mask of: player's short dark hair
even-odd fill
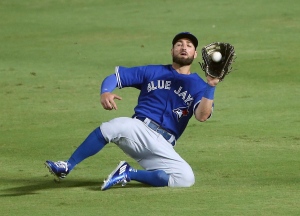
[[[174,45],[179,39],[186,38],[190,40],[193,44],[196,49],[198,45],[198,40],[194,35],[189,32],[182,32],[180,33],[179,33],[176,35],[175,36],[173,39],[172,43],[173,47]]]

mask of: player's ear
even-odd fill
[[[198,54],[196,50],[195,49],[194,58],[194,59],[197,58]]]

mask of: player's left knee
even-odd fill
[[[195,177],[193,173],[191,172],[189,173],[185,173],[184,175],[178,176],[170,176],[169,185],[171,187],[191,187],[195,182]]]
[[[180,187],[192,187],[190,186],[194,185],[195,181],[195,177],[193,173],[188,174],[190,175],[184,176],[182,183],[183,182],[182,186]]]

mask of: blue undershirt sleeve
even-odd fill
[[[112,74],[112,75],[106,77],[103,81],[101,85],[100,95],[101,94],[102,94],[106,92],[112,92],[117,86],[117,79],[115,75],[116,74]]]

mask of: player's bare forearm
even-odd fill
[[[113,109],[117,110],[117,106],[114,100],[116,99],[120,100],[123,99],[119,96],[110,92],[105,92],[100,95],[100,99],[101,105],[102,105],[104,109],[109,110],[113,110]]]
[[[212,112],[213,100],[208,99],[204,97],[203,97],[201,101],[195,111],[195,117],[198,121],[203,122],[207,120],[211,114]]]

